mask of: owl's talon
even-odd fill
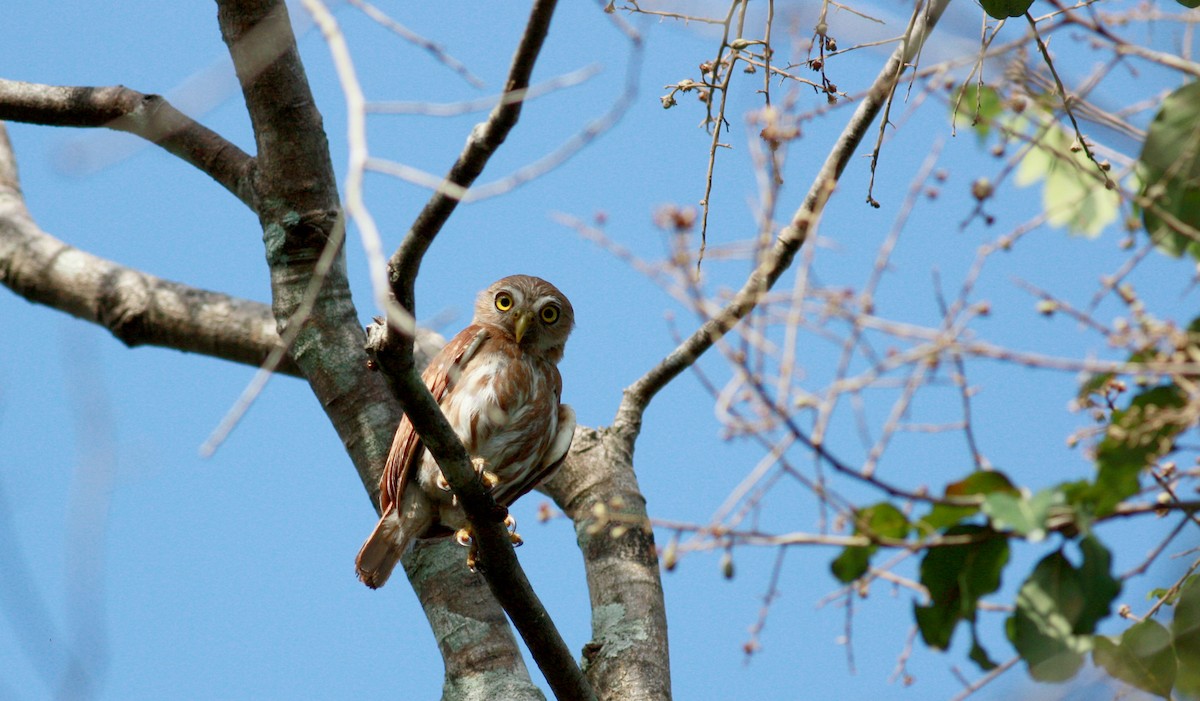
[[[439,472],[437,476],[435,481],[437,487],[443,491],[450,492],[451,490],[451,486],[442,473]]]
[[[499,477],[494,473],[486,469],[488,464],[485,459],[481,457],[477,457],[472,459],[473,466],[483,485],[486,490],[490,491],[498,485],[500,481]]]
[[[461,546],[467,547],[473,544],[472,531],[468,528],[462,528],[455,532],[454,538],[456,543]]]
[[[516,522],[514,517],[510,514],[504,518],[504,524],[508,531],[509,535],[510,541],[515,548],[525,543],[516,530]]]

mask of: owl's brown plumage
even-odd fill
[[[572,305],[557,288],[540,278],[515,274],[497,281],[478,295],[472,324],[460,332],[437,354],[423,374],[424,381],[478,468],[499,479],[491,492],[498,503],[507,506],[539,484],[561,463],[569,448],[575,424],[574,410],[560,403],[562,384],[557,366],[574,322]],[[372,589],[383,585],[412,542],[440,525],[457,531],[468,524],[434,460],[423,447],[407,416],[403,418],[396,432],[380,486],[381,518],[357,556],[356,565],[359,578]]]

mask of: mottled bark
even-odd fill
[[[575,523],[577,541],[584,557],[592,612],[592,638],[583,651],[583,668],[599,699],[624,700],[661,700],[671,698],[671,689],[666,614],[656,548],[643,497],[632,467],[632,440],[614,430],[579,427],[567,462],[542,488]]]
[[[330,418],[367,488],[372,491],[398,418],[398,409],[380,378],[365,370],[364,335],[350,297],[341,245],[344,236],[339,199],[321,118],[314,102],[298,55],[284,3],[267,1],[218,2],[218,17],[223,37],[229,47],[255,133],[257,150],[253,184],[271,277],[272,309],[282,336],[291,324],[301,324],[289,353],[303,373]]]
[[[438,645],[446,664],[442,701],[489,701],[493,699],[543,701],[545,696],[532,682],[511,630],[483,577],[465,569],[463,549],[447,537],[421,542],[403,561],[405,569],[438,636]]]

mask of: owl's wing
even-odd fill
[[[445,395],[450,391],[465,365],[475,354],[489,335],[488,330],[477,325],[471,325],[459,332],[432,360],[421,376],[435,401],[440,404]],[[405,415],[397,428],[380,483],[380,512],[385,513],[399,500],[413,464],[419,460],[423,450],[420,439],[407,415]]]

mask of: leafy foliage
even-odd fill
[[[995,87],[972,83],[961,87],[952,103],[954,126],[971,126],[982,143],[994,134],[999,134],[1002,145],[1013,140],[1028,142],[1015,176],[1017,186],[1029,186],[1041,182],[1043,204],[1050,225],[1067,228],[1070,233],[1093,238],[1117,219],[1121,196],[1104,169],[1090,158],[1077,140],[1055,117],[1056,105],[1045,100],[1031,102],[1023,96],[1009,101]]]
[[[982,649],[975,631],[976,612],[979,599],[996,591],[1000,585],[1002,572],[1009,559],[1009,547],[1007,539],[988,527],[968,524],[950,527],[944,534],[949,537],[965,536],[972,540],[966,544],[934,548],[927,551],[920,565],[920,581],[927,589],[930,602],[925,605],[914,605],[914,613],[922,638],[928,646],[947,650],[959,621],[967,621],[971,626],[973,638],[972,657],[985,668],[993,666]]]
[[[968,498],[994,494],[1018,495],[1019,491],[1004,473],[996,470],[974,471],[965,478],[947,485],[944,492],[945,499],[964,501]],[[961,505],[942,503],[937,503],[931,509],[929,513],[920,519],[917,525],[928,533],[936,532],[976,515],[980,510],[980,505]]]
[[[1174,619],[1169,629],[1151,617],[1136,623],[1115,638],[1096,636],[1094,642],[1093,661],[1111,674],[1133,686],[1163,698],[1171,698],[1173,693],[1193,697],[1200,696],[1200,580],[1193,575],[1183,582],[1176,597],[1166,597],[1165,602],[1175,606]]]
[[[1189,425],[1174,411],[1186,405],[1186,396],[1177,385],[1164,385],[1144,391],[1135,397],[1128,408],[1114,412],[1104,438],[1096,449],[1096,461],[1098,472],[1095,484],[1082,496],[1082,500],[1090,505],[1096,515],[1110,514],[1119,502],[1137,493],[1140,488],[1140,473],[1153,461],[1172,450],[1174,437]]]
[[[1064,681],[1073,677],[1083,663],[1084,655],[1092,646],[1092,634],[1098,621],[1107,616],[1112,602],[1120,590],[1120,585],[1109,573],[1111,557],[1107,549],[1092,537],[1087,537],[1079,544],[1083,555],[1083,566],[1075,568],[1060,549],[1041,559],[1018,593],[1015,612],[1006,622],[1007,636],[1028,666],[1031,676],[1042,681]]]
[[[1140,192],[1143,223],[1152,240],[1166,253],[1177,257],[1187,253],[1194,258],[1200,258],[1200,244],[1196,231],[1200,226],[1200,82],[1192,82],[1178,89],[1166,98],[1150,127],[1139,159],[1140,173],[1143,184]]]
[[[993,18],[1002,20],[1004,19],[1023,16],[1030,8],[1033,4],[1033,0],[981,0],[981,4],[986,13]]]
[[[894,505],[889,502],[882,502],[861,510],[856,515],[855,534],[896,539],[904,539],[910,530],[910,524],[902,512]],[[870,558],[878,549],[878,545],[873,544],[868,546],[849,546],[830,564],[834,576],[845,584],[856,580],[867,572]]]
[[[1084,152],[1073,136],[1047,113],[1035,114],[1032,122],[1035,132],[1040,132],[1021,161],[1015,177],[1016,185],[1025,186],[1043,181],[1043,205],[1050,224],[1067,228],[1069,232],[1091,238],[1098,236],[1103,229],[1116,220],[1121,197],[1108,182],[1106,177]]]
[[[1117,641],[1101,636],[1096,637],[1093,656],[1096,664],[1104,668],[1115,677],[1143,690],[1166,698],[1175,684],[1177,665],[1171,646],[1171,636],[1167,629],[1156,621],[1149,619],[1138,623],[1127,629]]]

